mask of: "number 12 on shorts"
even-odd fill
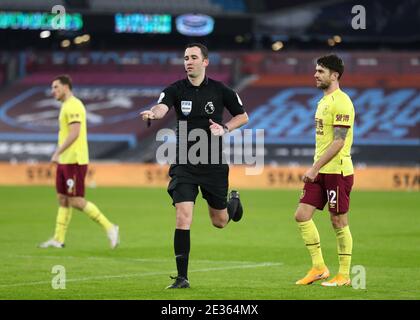
[[[334,190],[327,190],[327,197],[330,210],[331,209],[336,209],[337,201],[337,192]]]

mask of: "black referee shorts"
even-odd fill
[[[226,165],[222,167],[208,168],[192,168],[182,165],[172,165],[169,174],[171,178],[167,190],[172,199],[173,206],[174,204],[182,202],[190,201],[195,203],[196,198],[200,189],[203,197],[207,202],[209,206],[215,209],[221,210],[227,208],[228,177],[229,167]]]

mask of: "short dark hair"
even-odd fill
[[[208,59],[209,52],[207,47],[204,45],[200,43],[190,43],[185,46],[185,49],[189,48],[196,47],[200,48],[202,55],[204,59]]]
[[[64,85],[68,85],[69,89],[72,90],[72,80],[70,76],[68,75],[60,75],[56,77],[55,77],[53,81],[57,81],[56,80],[60,81],[60,83]]]
[[[330,54],[318,58],[316,62],[319,65],[326,68],[339,73],[339,75],[338,79],[340,79],[344,71],[344,64],[341,58],[334,54]]]

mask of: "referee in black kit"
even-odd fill
[[[188,273],[188,263],[190,248],[190,229],[192,221],[194,205],[199,186],[203,197],[207,201],[211,220],[214,226],[218,228],[224,228],[230,220],[238,221],[242,218],[243,212],[238,191],[231,191],[227,200],[229,167],[223,159],[222,146],[222,136],[227,133],[246,124],[249,120],[237,93],[220,82],[208,78],[205,73],[207,67],[209,63],[207,47],[199,43],[193,43],[186,46],[184,57],[184,66],[188,77],[172,84],[162,92],[156,105],[149,110],[142,112],[141,116],[144,121],[162,119],[173,105],[177,116],[177,134],[176,163],[171,165],[169,172],[171,179],[168,186],[168,192],[172,198],[176,211],[176,228],[174,238],[174,248],[178,273],[177,277],[170,277],[176,281],[166,288],[189,288]],[[180,126],[186,124],[188,133],[195,129],[205,130],[208,141],[208,161],[192,164],[189,159],[179,161],[189,153],[179,152],[181,143],[185,142],[189,151],[192,144],[185,134],[181,134]],[[223,123],[223,117],[224,107],[233,115],[230,121]],[[210,142],[215,139],[219,141],[215,148]]]

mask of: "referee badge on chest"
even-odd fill
[[[192,101],[181,101],[181,110],[184,115],[187,116],[191,113],[192,107]]]
[[[204,108],[206,113],[209,114],[213,114],[215,110],[215,108],[213,104],[213,102],[207,102],[207,103]]]

